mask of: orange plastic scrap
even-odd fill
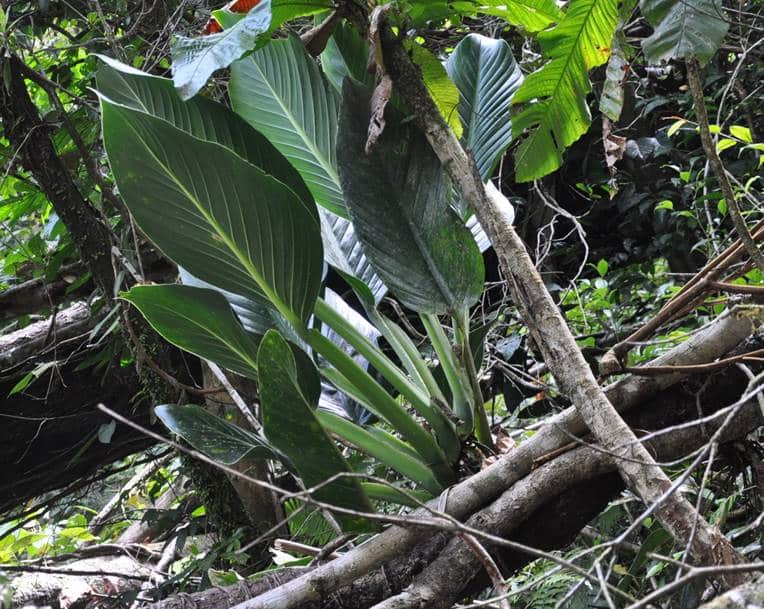
[[[234,13],[246,13],[257,5],[261,0],[232,0],[222,8]],[[223,28],[222,27],[214,16],[212,16],[205,25],[202,31],[202,35],[207,35],[221,32]]]

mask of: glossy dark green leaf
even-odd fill
[[[257,379],[256,364],[257,343],[254,337],[246,332],[234,314],[227,300],[219,293],[213,290],[173,284],[161,285],[145,285],[135,286],[122,297],[136,306],[154,329],[168,341],[182,349],[214,362],[223,367],[253,379]]]
[[[203,288],[217,291],[225,298],[240,321],[245,330],[255,334],[262,335],[270,329],[287,326],[286,322],[273,308],[269,302],[257,296],[249,298],[223,290],[194,276],[182,267],[179,267],[179,274],[181,282],[185,285],[198,288]]]
[[[511,98],[522,82],[523,76],[507,42],[501,39],[493,39],[477,34],[469,34],[456,47],[446,63],[446,70],[460,92],[459,114],[464,128],[463,145],[471,151],[482,178],[487,181],[512,139],[510,113]]]
[[[171,80],[148,74],[110,58],[99,56],[104,63],[98,70],[96,81],[99,94],[118,104],[164,120],[199,139],[219,143],[288,186],[309,205],[313,198],[301,176],[280,152],[262,135],[236,114],[221,104],[202,96],[196,96],[186,101],[180,98],[174,88]]]
[[[225,290],[246,296],[255,294],[265,298],[295,327],[300,327],[310,315],[322,279],[323,255],[317,209],[299,198],[290,188],[219,144],[200,140],[162,120],[101,98],[104,140],[112,169],[122,197],[144,233],[172,259],[199,278]]]
[[[346,200],[357,234],[372,265],[385,283],[406,306],[420,312],[441,313],[460,311],[476,302],[482,290],[484,273],[482,257],[472,236],[449,205],[450,187],[439,161],[423,136],[410,124],[403,124],[393,111],[389,112],[385,131],[370,155],[365,153],[369,116],[370,92],[347,79],[344,86],[338,141],[339,169]]]
[[[658,64],[671,59],[696,57],[702,64],[708,62],[721,45],[729,28],[728,22],[723,10],[721,0],[698,0],[686,1],[664,0],[640,0],[640,9],[642,14],[654,29],[653,35],[641,41],[647,60],[652,64]]]
[[[231,465],[245,458],[281,458],[268,443],[265,439],[254,433],[237,426],[214,415],[204,408],[197,405],[185,405],[168,404],[156,406],[154,410],[157,416],[169,430],[182,438],[194,448],[220,463]]]
[[[298,367],[289,344],[276,331],[270,330],[262,340],[258,354],[259,381],[264,432],[270,443],[290,459],[300,476],[305,486],[309,488],[320,484],[335,475],[351,471],[338,449],[318,421],[315,414],[316,402],[314,393],[315,379],[319,378],[316,369],[309,370],[303,365]],[[358,478],[341,477],[317,489],[313,496],[318,500],[358,511],[373,511],[370,501],[363,491]],[[364,519],[338,513],[338,518],[346,530],[368,530],[370,524]],[[308,386],[306,376],[314,378]]]
[[[171,45],[173,81],[182,98],[188,99],[195,95],[206,83],[209,78],[216,70],[225,68],[255,47],[262,35],[269,31],[272,17],[270,0],[262,0],[257,6],[248,12],[246,16],[231,27],[219,33],[193,38],[182,36],[176,36]]]

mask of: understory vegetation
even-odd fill
[[[4,0],[0,13],[0,463],[0,607],[309,608],[412,608],[754,607],[764,600],[764,411],[761,324],[764,319],[762,52],[764,3],[714,0],[396,0],[387,5],[346,0],[232,0],[225,7],[199,0]]]

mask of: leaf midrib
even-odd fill
[[[550,94],[546,96],[549,100],[542,118],[539,122],[535,132],[528,139],[533,139],[544,124],[547,131],[552,131],[549,125],[550,109],[555,103],[558,103],[558,92],[568,72],[573,57],[582,53],[579,43],[594,10],[599,0],[592,0],[585,17],[581,22],[581,26],[571,44],[571,52],[567,54],[564,64],[553,90]],[[526,154],[531,150],[532,146],[528,145],[525,149]],[[584,78],[588,79],[588,69],[584,64],[584,70],[587,71]],[[560,144],[553,140],[554,145],[560,150]],[[522,162],[522,158],[516,161],[518,165]],[[556,60],[553,59],[543,67]],[[561,27],[562,22],[556,27]]]
[[[201,215],[212,227],[217,235],[235,256],[266,296],[295,329],[301,328],[302,323],[275,291],[271,289],[265,279],[248,258],[236,245],[222,228],[214,217],[209,214],[199,200],[186,188],[165,163],[160,160],[149,146],[144,143],[137,130],[129,121],[124,121],[133,132],[138,140],[142,142],[145,149],[164,172],[194,206]],[[226,213],[230,213],[229,206],[226,201]]]
[[[314,157],[318,160],[321,167],[329,176],[339,192],[342,193],[338,174],[334,166],[324,154],[320,151],[299,122],[295,119],[293,114],[289,108],[284,104],[281,97],[273,87],[263,70],[253,57],[251,61],[258,71],[261,79],[282,111],[284,116],[300,137]]]

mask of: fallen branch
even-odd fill
[[[593,447],[582,447],[569,452],[536,469],[508,490],[492,505],[472,517],[467,523],[493,534],[507,536],[522,535],[520,539],[537,547],[558,548],[563,546],[621,490],[621,484],[605,483],[603,477],[616,469],[608,454]],[[319,579],[313,592],[323,592],[311,600],[288,598],[282,591],[273,590],[242,605],[257,607],[280,606],[273,598],[281,598],[303,609],[364,609],[397,593],[424,567],[421,578],[429,581],[432,599],[443,593],[453,599],[463,593],[465,586],[473,588],[472,579],[484,567],[471,550],[456,551],[462,542],[457,539],[450,541],[449,550],[441,551],[446,542],[441,534],[423,535],[415,551],[410,553],[403,548],[382,567],[343,586],[329,580]],[[703,445],[709,434],[718,428],[726,417],[718,416],[711,420],[691,426],[683,426],[655,436],[650,445],[662,458],[675,458]],[[762,423],[763,416],[752,398],[741,409],[720,440],[729,441],[742,436]],[[225,594],[213,595],[213,590],[191,596],[197,609],[209,609],[225,602]],[[335,563],[374,549],[379,538],[388,535],[388,531],[323,567],[301,574],[303,579]],[[502,563],[515,570],[531,559],[519,552],[502,554]],[[181,600],[175,597],[157,603],[149,609],[182,609]],[[647,412],[665,412],[661,398],[646,406]],[[684,400],[691,402],[694,412],[694,395],[688,393]],[[560,523],[560,513],[567,514],[564,523]],[[583,508],[577,520],[572,514]],[[673,395],[667,399],[675,404],[677,397]],[[411,588],[409,594],[422,600]],[[433,607],[428,599],[422,606]],[[587,489],[586,497],[580,494],[583,488]],[[237,592],[236,587],[222,590]]]
[[[536,509],[539,500],[549,500],[544,495],[546,489],[566,489],[575,484],[581,484],[616,469],[612,456],[593,447],[582,447],[558,457],[521,480],[490,506],[471,517],[466,524],[505,538],[524,520],[529,517],[528,509]],[[397,597],[390,598],[373,609],[414,609],[425,606],[432,609],[448,609],[461,598],[463,591],[483,566],[463,539],[455,537],[436,561],[427,567],[412,586]],[[662,459],[677,459],[706,444],[711,433],[717,431],[724,423],[724,418],[716,418],[713,425],[708,425],[700,435],[696,427],[679,428],[653,438],[648,447]],[[722,431],[718,440],[723,443],[743,437],[764,423],[764,414],[760,410],[756,399],[752,396]]]
[[[39,354],[42,349],[51,344],[60,345],[63,341],[67,341],[80,336],[85,337],[103,317],[103,313],[93,315],[90,308],[85,302],[76,302],[65,309],[57,312],[54,318],[39,321],[14,332],[0,336],[0,369],[7,373],[9,369],[18,365]]]
[[[373,545],[361,546],[308,573],[241,605],[239,609],[292,609],[320,600],[323,591],[347,585],[386,562],[407,551],[427,537],[427,532],[414,528],[391,527],[375,537]],[[466,480],[450,488],[442,509],[456,518],[463,518],[483,507],[495,499],[499,494],[532,471],[538,460],[570,443],[570,436],[584,434],[587,429],[574,409],[570,408],[552,418],[529,439],[502,457],[497,462]],[[730,351],[751,333],[758,320],[745,314],[743,308],[736,308],[720,317],[691,338],[654,361],[655,365],[686,364],[708,361]],[[608,396],[622,413],[678,382],[685,376],[677,373],[655,377],[628,377],[610,386],[607,390]],[[436,509],[442,501],[438,497],[429,504]],[[428,513],[420,510],[415,513],[424,517]]]
[[[616,344],[604,354],[599,363],[600,375],[605,376],[623,371],[623,363],[630,348],[636,343],[650,337],[655,331],[681,316],[701,303],[709,290],[715,289],[717,285],[716,281],[724,272],[741,259],[745,251],[740,241],[738,240],[709,262],[688,281],[681,288],[652,318]],[[764,221],[760,221],[754,228],[754,239],[764,238]]]
[[[24,314],[28,314],[58,304],[75,278],[85,272],[81,263],[74,263],[62,267],[56,278],[48,282],[43,278],[31,279],[22,283],[12,286],[0,294],[0,321],[7,320]],[[90,282],[86,282],[87,288],[92,289]]]

